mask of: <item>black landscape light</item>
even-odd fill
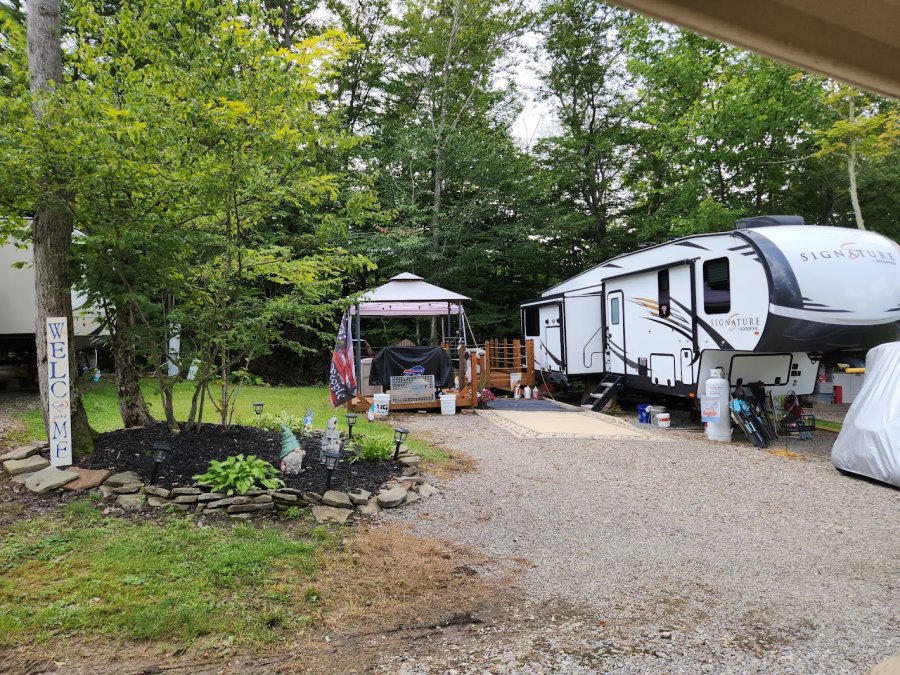
[[[254,412],[257,416],[260,416],[263,410],[264,404],[264,402],[255,402],[252,404]]]
[[[326,491],[330,490],[332,474],[338,463],[340,456],[340,448],[330,447],[325,452],[325,467],[327,471],[327,476],[325,488]]]
[[[358,414],[350,412],[346,414],[346,419],[348,427],[348,439],[352,439],[353,427],[357,420]]]
[[[155,483],[159,466],[166,461],[171,450],[171,446],[165,442],[157,442],[153,444],[152,457],[154,465],[150,481],[151,485]]]
[[[398,459],[399,455],[400,446],[406,439],[409,433],[408,429],[402,427],[394,428],[394,440],[396,444],[395,452],[393,458],[394,462]]]

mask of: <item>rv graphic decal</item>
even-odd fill
[[[897,256],[891,252],[857,248],[855,242],[848,242],[841,245],[839,249],[800,252],[800,260],[804,262],[808,262],[841,258],[852,260],[870,259],[879,264],[887,264],[896,266]]]
[[[653,322],[667,327],[690,340],[692,339],[691,326],[687,316],[677,311],[672,311],[668,316],[664,317],[659,316],[659,303],[651,299],[638,297],[636,298],[628,298],[629,302],[638,306],[643,307],[647,310],[647,314],[644,318]],[[675,299],[671,299],[671,302],[675,303]]]

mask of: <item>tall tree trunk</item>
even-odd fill
[[[82,402],[75,359],[75,341],[71,299],[71,283],[69,268],[73,222],[70,212],[58,196],[48,192],[34,213],[32,224],[36,294],[36,347],[40,392],[46,428],[48,415],[46,332],[46,317],[60,316],[68,318],[69,360],[69,371],[73,458],[78,459],[93,452],[93,437]],[[30,88],[37,95],[33,113],[39,120],[44,111],[41,94],[46,92],[52,83],[62,83],[62,54],[60,42],[61,21],[59,0],[29,0],[27,4],[27,40]]]
[[[850,140],[850,152],[848,158],[849,190],[857,227],[859,230],[866,230],[864,223],[858,196],[856,173],[856,169],[858,160],[857,145],[857,141],[855,137]],[[855,110],[853,100],[849,104],[848,121],[851,129],[855,122]]]
[[[148,425],[154,422],[141,390],[135,352],[134,339],[131,329],[135,326],[134,314],[127,308],[116,312],[115,324],[112,343],[116,377],[117,393],[119,409],[125,428]]]

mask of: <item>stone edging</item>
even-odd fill
[[[83,491],[98,491],[109,504],[103,511],[104,515],[116,515],[145,508],[160,508],[211,516],[219,515],[241,520],[283,512],[293,507],[310,507],[317,522],[345,523],[353,513],[368,517],[376,517],[382,509],[397,508],[435,495],[440,491],[425,481],[418,468],[420,457],[406,452],[399,459],[404,466],[403,475],[383,484],[376,495],[364,490],[349,493],[331,490],[322,495],[287,487],[274,490],[252,490],[243,495],[229,496],[223,493],[208,492],[196,485],[169,489],[144,484],[139,475],[131,471],[113,474],[110,470],[90,470],[72,467],[62,470],[50,466],[49,460],[41,455],[49,446],[45,443],[33,443],[10,451],[0,456],[3,468],[13,480],[35,494],[46,494],[60,490]]]

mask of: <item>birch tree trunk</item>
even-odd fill
[[[60,196],[48,191],[33,215],[32,226],[36,295],[36,347],[39,383],[43,414],[46,428],[48,412],[46,333],[46,317],[59,316],[68,318],[70,400],[73,441],[73,457],[79,458],[93,452],[93,433],[89,426],[81,398],[75,354],[74,322],[72,317],[71,284],[69,265],[73,222],[71,214]],[[40,94],[62,81],[62,54],[60,42],[61,17],[59,0],[28,0],[27,5],[27,39],[30,88],[37,95],[33,113],[39,120],[43,113],[44,102]]]
[[[848,165],[849,183],[849,191],[857,227],[860,230],[866,230],[864,223],[858,196],[856,174],[856,169],[858,160],[857,143],[856,136],[850,140],[849,147]],[[849,101],[848,121],[852,129],[855,122],[855,112],[854,101]]]

